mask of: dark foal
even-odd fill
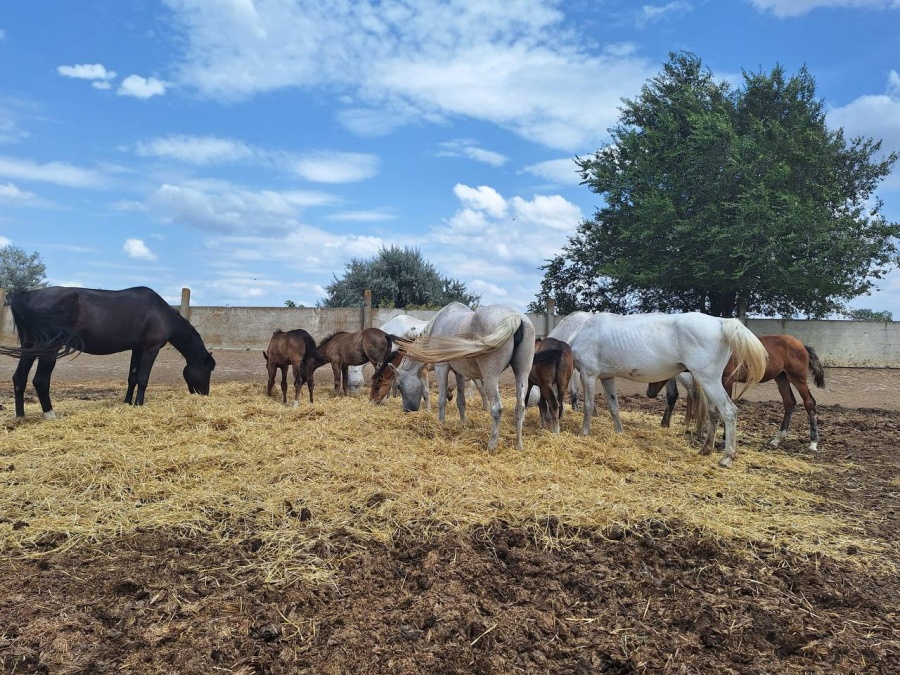
[[[263,353],[266,363],[268,375],[267,388],[267,396],[271,396],[277,370],[282,370],[281,387],[283,398],[283,404],[287,405],[287,368],[291,366],[294,379],[294,407],[298,407],[300,391],[304,381],[307,385],[310,403],[313,403],[314,378],[312,366],[316,358],[317,350],[315,342],[309,333],[301,328],[284,332],[280,330],[274,332],[267,348]]]
[[[345,396],[349,394],[348,371],[349,366],[371,363],[376,370],[380,369],[386,360],[390,360],[395,348],[395,337],[375,328],[367,328],[360,331],[334,333],[321,340],[317,347],[317,354],[313,362],[313,370],[328,363],[332,365],[335,392]]]
[[[537,387],[540,392],[539,408],[542,428],[550,428],[553,433],[559,433],[565,393],[568,389],[574,368],[573,352],[567,343],[551,337],[536,340],[532,367],[528,379],[528,393],[530,394],[532,387]]]

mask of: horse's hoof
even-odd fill
[[[726,468],[730,468],[732,465],[732,458],[726,456],[721,459],[720,459],[719,463],[718,463],[720,467]]]
[[[294,409],[299,407],[299,403],[300,402],[296,401],[293,404]]]
[[[780,439],[778,438],[774,438],[768,443],[771,447],[775,448],[779,447],[780,443]]]
[[[53,420],[57,418],[56,413],[52,410],[43,413],[44,420]]]
[[[707,456],[712,454],[712,448],[705,446],[699,450],[699,454],[702,456]]]
[[[817,453],[817,441],[815,442],[811,442],[809,446],[809,451],[813,453]]]
[[[25,421],[25,416],[16,416],[14,422],[17,425],[23,424]]]

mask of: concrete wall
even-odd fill
[[[265,349],[274,330],[306,329],[317,341],[338,330],[355,331],[363,328],[364,308],[321,309],[314,308],[215,307],[190,307],[189,317],[210,349]],[[747,325],[756,335],[791,334],[814,348],[825,365],[835,367],[877,367],[900,368],[900,322],[871,322],[836,320],[814,321],[766,319],[749,319]],[[372,309],[372,325],[378,327],[394,316],[407,313],[424,320],[430,319],[434,311]],[[0,344],[10,345],[18,344],[9,307],[3,307],[0,317]],[[538,336],[548,333],[548,317],[543,314],[529,314]],[[560,322],[563,316],[550,317],[552,326]]]

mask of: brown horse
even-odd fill
[[[294,379],[294,388],[295,392],[294,407],[298,407],[300,390],[304,382],[307,384],[310,403],[313,403],[314,378],[312,365],[317,357],[316,344],[310,334],[301,328],[285,332],[278,330],[273,333],[268,347],[263,353],[268,371],[267,396],[271,396],[277,369],[280,369],[282,374],[281,387],[283,398],[283,404],[287,405],[287,367],[291,366]]]
[[[333,371],[335,392],[345,396],[349,394],[348,370],[349,366],[371,363],[376,370],[380,369],[386,360],[390,360],[395,349],[394,342],[395,337],[377,328],[367,328],[353,333],[341,331],[327,336],[317,345],[317,354],[313,360],[312,371],[329,362]]]
[[[788,432],[793,413],[797,404],[791,385],[798,390],[809,419],[810,435],[810,451],[816,452],[819,438],[817,426],[817,411],[816,402],[809,389],[807,382],[807,372],[812,373],[815,384],[818,388],[825,388],[824,369],[814,349],[803,344],[800,340],[788,335],[771,335],[759,337],[768,354],[768,359],[764,377],[759,381],[764,382],[774,379],[782,398],[784,409],[782,424],[776,436],[770,443],[773,447],[777,447]],[[735,372],[734,361],[730,359],[722,375],[723,384],[728,392],[735,383],[745,381],[743,371]],[[671,408],[677,399],[677,387],[670,404],[670,390],[665,381],[648,384],[647,396],[654,397],[663,386],[667,386],[667,414],[671,415]],[[712,415],[711,420],[717,423],[717,416]]]
[[[553,433],[559,433],[559,425],[563,412],[564,395],[568,388],[574,368],[573,352],[567,343],[551,337],[535,340],[535,350],[532,367],[528,379],[528,393],[535,386],[540,390],[539,408],[542,428],[550,428]]]

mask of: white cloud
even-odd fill
[[[237,188],[206,190],[191,186],[164,184],[146,201],[149,212],[166,220],[212,232],[231,234],[271,234],[294,230],[299,224],[297,219],[304,208],[327,205],[337,202],[337,198],[331,194],[308,191],[273,191],[265,190],[256,192]]]
[[[0,156],[0,176],[18,179],[53,183],[61,186],[82,188],[101,187],[107,183],[106,178],[99,172],[74,166],[63,162],[51,162],[43,164],[39,164],[32,161],[6,156]]]
[[[122,81],[117,91],[117,95],[126,96],[142,99],[147,99],[157,95],[161,95],[165,94],[167,83],[152,77],[146,78],[136,75],[130,75]]]
[[[578,185],[581,181],[581,176],[577,166],[572,158],[551,160],[527,166],[521,170],[557,184],[570,185]]]
[[[892,70],[889,74],[884,95],[864,95],[843,106],[830,109],[827,113],[828,125],[833,128],[843,127],[847,137],[864,136],[882,140],[884,149],[888,151],[900,150],[900,74]]]
[[[354,182],[370,178],[378,174],[379,159],[374,155],[369,154],[328,151],[323,150],[303,154],[287,162],[291,169],[296,173],[309,181],[327,183],[341,183]]]
[[[242,142],[230,139],[205,136],[172,135],[167,137],[159,137],[140,141],[135,144],[135,151],[139,156],[172,159],[198,165],[210,165],[241,161],[255,157],[260,154],[257,150]]]
[[[463,139],[440,143],[441,150],[436,155],[446,157],[461,157],[471,159],[496,167],[500,167],[508,161],[507,157],[499,153],[481,148],[473,141],[465,139]]]
[[[638,27],[643,27],[649,24],[660,20],[669,15],[692,11],[693,7],[691,3],[678,0],[676,0],[663,5],[642,5],[637,22]]]
[[[76,65],[62,65],[57,68],[58,74],[70,78],[92,80],[98,81],[104,83],[117,77],[115,71],[109,71],[101,64],[80,64]]]
[[[327,220],[342,222],[379,222],[391,220],[397,218],[394,214],[381,210],[376,210],[356,211],[350,211],[340,212],[327,216]]]
[[[142,240],[134,238],[128,238],[123,245],[123,251],[131,258],[153,261],[157,259],[157,257],[146,245]]]
[[[3,247],[8,246],[12,244],[12,240],[9,239],[1,235],[0,236],[0,247]]]
[[[0,184],[0,201],[5,201],[9,202],[22,203],[33,199],[36,197],[33,193],[22,190],[12,183],[10,182],[5,184]]]
[[[900,7],[898,0],[751,0],[752,4],[758,9],[765,11],[770,11],[779,18],[797,17],[819,8],[851,8],[894,9]]]
[[[0,103],[0,144],[14,143],[30,136],[27,132],[19,128],[16,118],[12,110]]]
[[[0,40],[5,40],[6,34],[4,30],[2,29],[0,29]]]
[[[466,208],[473,208],[490,216],[496,218],[501,218],[506,215],[507,207],[506,200],[493,188],[486,186],[481,186],[474,188],[461,184],[456,184],[453,189],[456,195]]]
[[[453,216],[440,225],[433,227],[427,240],[420,245],[424,256],[435,263],[443,273],[462,280],[473,291],[485,294],[485,302],[502,302],[523,306],[532,301],[542,278],[539,267],[549,258],[557,254],[583,218],[580,208],[557,195],[537,195],[530,199],[515,196],[507,200],[493,188],[482,186],[475,188],[458,184],[453,190],[460,200],[460,207]]]
[[[294,87],[337,93],[346,107],[337,118],[356,133],[383,134],[400,124],[443,121],[458,116],[490,122],[536,142],[568,151],[595,146],[608,135],[606,131],[618,118],[621,97],[634,95],[643,81],[656,74],[658,64],[626,48],[590,55],[554,0],[485,0],[475,3],[449,3],[438,0],[416,2],[363,0],[351,3],[280,2],[262,3],[220,3],[213,12],[205,0],[167,0],[187,40],[184,59],[175,72],[180,83],[197,89],[201,95],[224,100],[244,99],[265,92]]]

